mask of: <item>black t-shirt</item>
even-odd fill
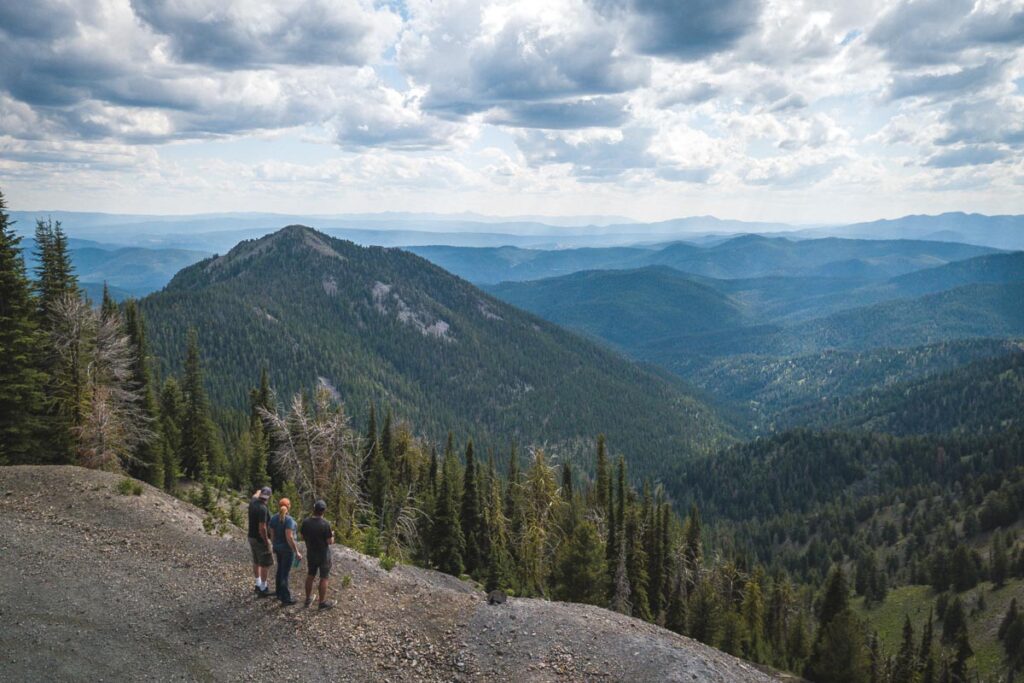
[[[269,510],[265,502],[258,498],[251,500],[248,511],[248,538],[254,538],[261,539],[260,528],[260,524],[269,522],[270,516]]]
[[[330,523],[322,517],[312,516],[303,521],[301,528],[301,535],[306,544],[308,554],[312,556],[326,554],[329,545],[329,541],[332,535],[332,531]]]

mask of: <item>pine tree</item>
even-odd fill
[[[73,461],[74,440],[73,434],[84,422],[86,401],[85,359],[89,350],[81,346],[88,341],[78,330],[55,330],[54,326],[60,322],[55,315],[59,305],[68,311],[71,299],[80,295],[67,247],[67,238],[58,222],[37,220],[35,233],[37,266],[36,270],[37,314],[44,347],[40,357],[40,366],[45,374],[43,430],[51,447],[51,462],[65,463]],[[55,335],[57,331],[66,342],[62,348],[63,354],[58,357]]]
[[[848,609],[849,604],[848,587],[843,569],[840,565],[835,565],[830,572],[822,597],[818,613],[818,618],[820,626],[819,633],[823,632],[825,627],[839,614]]]
[[[966,631],[967,627],[966,617],[964,611],[963,606],[958,596],[954,596],[949,602],[943,617],[943,627],[942,642],[946,644],[951,644],[955,645],[961,631]]]
[[[610,605],[611,610],[624,614],[631,614],[632,610],[629,579],[627,565],[626,548],[624,543],[620,543],[618,547],[618,557],[615,565],[612,598]]]
[[[477,478],[477,471],[472,440],[469,440],[466,448],[460,519],[463,537],[465,542],[464,563],[466,572],[471,575],[476,575],[479,570],[483,569],[480,552],[482,541],[481,527],[480,500]]]
[[[37,250],[36,286],[38,295],[39,316],[45,330],[55,306],[66,295],[79,295],[77,279],[74,273],[68,248],[68,239],[61,227],[60,222],[37,220],[35,235]]]
[[[596,472],[594,495],[594,505],[600,509],[605,508],[608,504],[607,498],[610,485],[610,481],[609,468],[606,449],[606,440],[604,434],[599,434],[597,438],[597,449]]]
[[[933,629],[933,614],[930,610],[927,622],[923,630],[920,649],[918,659],[920,666],[920,683],[935,683],[935,661],[933,653],[933,642],[934,638]]]
[[[953,661],[950,666],[950,672],[952,680],[956,683],[966,683],[969,681],[967,660],[974,655],[973,650],[970,645],[966,628],[963,628],[959,630],[954,642],[955,653]]]
[[[188,331],[187,342],[187,349],[182,389],[184,400],[184,410],[181,422],[181,465],[186,475],[200,481],[205,481],[211,473],[218,472],[215,462],[214,427],[210,417],[209,406],[204,384],[197,331],[193,328]]]
[[[816,638],[805,674],[810,680],[840,683],[868,683],[871,678],[871,666],[870,655],[865,638],[863,624],[855,617],[850,609],[846,608],[834,615],[830,621],[823,623]]]
[[[566,503],[571,503],[574,495],[573,488],[572,473],[571,466],[568,462],[564,462],[562,467],[561,476],[561,484],[560,488],[562,496]]]
[[[700,513],[695,503],[691,508],[684,527],[683,537],[683,555],[684,565],[687,575],[688,588],[692,589],[696,582],[700,572],[703,560],[702,539],[702,527]]]
[[[455,455],[452,435],[449,433],[442,470],[440,486],[434,516],[433,543],[433,560],[438,569],[456,576],[461,575],[463,568],[464,541],[459,517],[458,490],[458,463]]]
[[[909,615],[905,615],[902,636],[902,642],[895,661],[891,678],[891,683],[914,683],[918,667],[915,637]]]
[[[485,586],[488,592],[497,589],[508,590],[512,585],[512,560],[509,549],[510,544],[507,519],[504,512],[504,502],[500,481],[496,476],[492,476],[490,482],[490,494],[488,498],[487,530],[489,544],[487,575]]]
[[[173,491],[181,472],[182,464],[182,421],[184,417],[184,399],[178,382],[173,378],[168,378],[161,389],[159,433],[163,443],[164,464],[163,468],[165,480],[163,486],[167,491]]]
[[[643,542],[643,534],[636,506],[630,506],[626,516],[624,537],[627,557],[627,571],[629,580],[632,611],[633,616],[649,621],[653,619],[650,609],[649,597],[647,591],[649,583],[649,578],[647,572],[647,557]]]
[[[159,406],[150,369],[148,349],[146,340],[144,320],[135,300],[131,299],[124,304],[124,325],[134,352],[134,358],[132,370],[132,382],[138,389],[142,398],[140,408],[147,423],[156,426],[159,422]],[[136,449],[133,473],[137,478],[143,479],[152,485],[162,487],[165,481],[164,465],[166,457],[162,451],[163,443],[157,428],[150,437],[142,441]],[[108,294],[105,287],[105,299]]]
[[[719,618],[720,611],[717,596],[709,581],[700,581],[692,592],[688,607],[688,613],[687,636],[713,646],[717,641],[720,623]]]
[[[41,337],[34,319],[34,308],[20,245],[21,238],[15,234],[7,213],[4,197],[0,191],[0,465],[33,462],[38,447],[39,417],[43,402],[42,388],[45,377],[39,369],[37,351]]]
[[[996,588],[1001,588],[1004,586],[1009,574],[1009,563],[1002,535],[1001,533],[994,534],[991,552],[991,579]]]
[[[687,607],[683,576],[681,568],[672,575],[670,582],[671,586],[665,616],[665,627],[677,633],[682,634],[686,633],[687,623]]]
[[[555,568],[555,597],[560,600],[598,605],[605,603],[603,585],[605,572],[603,546],[597,530],[591,522],[583,518],[583,511],[575,505],[571,515],[576,518],[570,536],[560,547]]]

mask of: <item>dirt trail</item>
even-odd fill
[[[488,606],[481,592],[451,576],[402,565],[387,573],[373,559],[337,546],[332,581],[338,608],[328,612],[281,606],[274,599],[257,599],[252,593],[248,548],[240,531],[221,538],[203,532],[201,510],[147,486],[140,497],[117,493],[118,475],[69,467],[1,467],[0,472],[0,559],[0,681],[230,680],[435,681],[776,681],[744,662],[657,627],[598,608],[528,599],[512,599],[503,606]],[[292,573],[292,591],[301,599],[302,570]],[[349,574],[351,587],[340,590],[340,578]]]

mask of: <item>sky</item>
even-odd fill
[[[801,223],[831,223],[957,210],[994,214],[1024,212],[1024,0],[761,1],[757,0],[94,0],[0,0],[0,186],[10,208],[151,213],[246,211],[325,213],[392,211],[479,212],[489,214],[611,214],[647,221],[694,215]]]

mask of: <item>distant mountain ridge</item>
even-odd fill
[[[549,251],[524,250],[511,247],[483,248],[440,246],[413,247],[409,249],[461,277],[483,284],[537,279],[596,269],[630,269],[648,266],[668,266],[692,275],[724,279],[791,276],[811,276],[865,280],[879,280],[972,257],[995,253],[991,248],[957,243],[904,240],[857,240],[834,238],[800,240],[751,234],[734,237],[705,246],[684,242],[674,242],[655,248],[570,249]]]
[[[679,381],[641,368],[594,344],[495,299],[419,257],[398,249],[364,248],[300,226],[291,226],[261,239],[242,243],[222,257],[209,258],[181,271],[165,289],[141,301],[152,346],[166,373],[181,368],[187,328],[198,328],[212,397],[217,404],[244,410],[249,390],[265,364],[282,399],[321,382],[337,390],[356,414],[364,414],[370,399],[387,405],[438,440],[449,429],[505,449],[512,438],[524,445],[547,442],[569,447],[604,431],[614,449],[624,451],[639,469],[657,477],[659,461],[706,451],[727,438],[728,429],[713,411],[685,393]]]

